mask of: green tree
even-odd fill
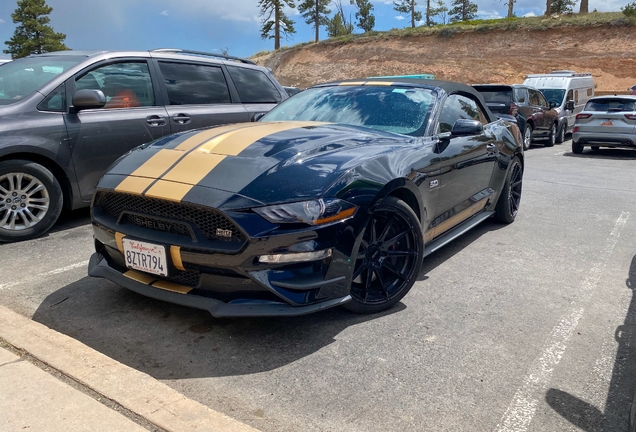
[[[295,8],[294,0],[259,0],[258,4],[260,8],[260,15],[262,18],[261,39],[274,39],[275,50],[280,49],[280,43],[281,35],[288,37],[296,32],[294,28],[294,21],[287,17],[283,11],[283,7],[287,6],[291,8]]]
[[[315,42],[319,42],[319,30],[320,26],[326,26],[330,20],[328,16],[331,12],[327,7],[332,0],[304,0],[298,7],[299,11],[304,18],[306,23],[315,27]]]
[[[577,2],[574,0],[552,0],[551,3],[551,9],[550,7],[551,14],[558,14],[573,13],[573,7]]]
[[[13,60],[33,54],[39,54],[70,49],[63,43],[67,35],[60,33],[55,33],[52,27],[47,24],[51,21],[48,15],[54,10],[46,4],[45,0],[17,0],[17,8],[12,15],[13,22],[17,24],[13,37],[5,43],[8,49],[2,51],[6,54],[10,54]]]
[[[454,7],[449,11],[450,22],[464,21],[468,21],[474,19],[478,10],[478,6],[474,3],[469,0],[455,0],[451,3]]]
[[[397,2],[393,1],[395,11],[406,14],[410,14],[411,18],[411,24],[412,28],[415,28],[415,23],[422,20],[422,14],[420,11],[416,11],[417,2],[414,0],[400,0]]]
[[[442,22],[445,26],[447,18],[447,14],[449,10],[447,6],[446,5],[444,0],[437,0],[437,4],[436,8],[437,14],[435,15],[440,16],[441,20],[442,18]]]
[[[343,10],[342,4],[340,1],[337,3],[335,3],[337,11],[333,18],[329,20],[327,26],[327,30],[329,37],[334,37],[352,34],[354,29],[354,25],[346,20]]]
[[[374,7],[369,0],[350,0],[351,4],[356,6],[357,10],[355,16],[357,20],[356,25],[365,32],[372,31],[375,24],[375,16],[371,13]]]
[[[435,22],[433,18],[439,15],[448,11],[445,5],[443,0],[426,0],[426,4],[424,17],[425,25],[430,27],[430,26],[434,26]]]

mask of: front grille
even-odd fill
[[[180,235],[191,236],[191,231],[187,225],[181,223],[167,222],[163,220],[146,216],[125,212],[121,218],[120,223],[129,223],[138,226]]]
[[[151,276],[174,283],[191,287],[198,287],[200,282],[201,276],[200,272],[194,271],[181,271],[176,273],[171,276],[167,277],[152,275]]]
[[[244,235],[233,222],[222,213],[214,209],[183,203],[179,203],[141,196],[112,192],[99,192],[95,199],[94,206],[106,215],[119,223],[123,212],[127,222],[153,229],[149,222],[159,221],[151,216],[167,219],[171,221],[182,221],[196,227],[208,240],[220,240],[244,243],[246,239]],[[176,224],[173,228],[177,234],[190,234],[186,224]],[[231,237],[217,236],[217,229],[226,232],[232,232]]]

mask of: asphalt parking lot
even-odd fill
[[[0,245],[0,304],[69,336],[122,363],[153,376],[188,397],[264,431],[571,431],[627,431],[627,419],[636,384],[636,308],[632,292],[636,283],[636,151],[604,150],[573,155],[569,142],[550,148],[535,145],[527,152],[522,202],[517,221],[508,227],[487,222],[427,258],[417,284],[392,311],[365,317],[338,308],[297,318],[215,319],[206,313],[146,298],[85,274],[92,247],[92,235],[87,210],[68,214],[46,237],[26,242]]]

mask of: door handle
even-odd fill
[[[190,123],[191,119],[187,114],[179,113],[172,117],[173,121],[178,124],[186,124]]]
[[[156,115],[151,115],[146,118],[146,121],[150,126],[155,127],[164,126],[166,123],[166,119],[163,117]]]

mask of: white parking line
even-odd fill
[[[19,281],[11,282],[3,284],[0,284],[0,290],[9,288],[23,284],[31,282],[35,282],[44,278],[45,277],[55,275],[69,271],[79,267],[87,266],[89,260],[84,261],[73,264],[43,273],[38,275],[23,279]]]
[[[589,300],[600,279],[604,269],[612,253],[620,235],[629,217],[629,212],[622,212],[606,242],[605,248],[599,259],[592,267],[587,276],[580,285],[578,299],[573,302],[568,312],[553,329],[547,340],[542,354],[534,360],[522,385],[516,392],[511,403],[496,428],[496,432],[522,432],[526,431],[534,416],[540,398],[542,398],[549,385],[553,371],[559,363],[567,347],[567,342],[575,332],[578,322],[585,310],[585,305]]]
[[[561,152],[554,154],[558,156],[558,155],[562,155],[568,152],[566,151],[562,151]]]

